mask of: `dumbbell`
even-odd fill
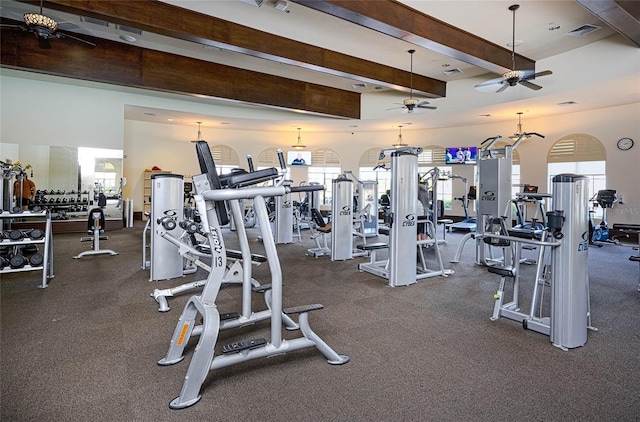
[[[14,269],[17,269],[22,268],[26,265],[28,261],[27,260],[24,256],[17,254],[18,255],[13,255],[9,260],[10,267]]]
[[[38,252],[38,248],[36,244],[29,244],[22,247],[21,254],[25,254],[24,255],[36,253]]]
[[[18,241],[23,239],[24,237],[24,233],[20,230],[15,229],[10,231],[8,236],[10,240],[14,241]]]
[[[23,211],[21,207],[19,206],[17,206],[12,208],[12,213],[17,214],[21,214]]]
[[[43,265],[44,259],[43,255],[39,253],[35,253],[29,258],[29,262],[31,266],[36,267]]]
[[[9,260],[9,259],[0,256],[0,270],[5,268],[6,266],[10,265]]]

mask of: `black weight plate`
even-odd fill
[[[24,234],[22,231],[18,230],[11,230],[9,234],[9,239],[16,241],[20,240],[24,238]]]
[[[43,238],[44,237],[44,233],[42,230],[38,229],[34,229],[30,231],[29,236],[32,240],[39,240]]]
[[[36,253],[32,255],[29,260],[31,266],[41,266],[43,263],[44,259],[43,255],[39,253]]]
[[[16,269],[21,268],[25,266],[27,262],[27,260],[24,256],[20,255],[14,255],[14,256],[10,258],[10,267]]]

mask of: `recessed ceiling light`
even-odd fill
[[[151,116],[156,116],[156,114],[154,113],[148,112],[144,112],[144,115]]]
[[[560,29],[561,27],[561,26],[553,22],[549,22],[548,26],[548,30],[550,31],[554,31]]]
[[[224,121],[219,124],[223,125],[230,125],[230,122],[224,122]]]
[[[172,122],[175,120],[172,118],[168,118],[167,121]]]
[[[518,46],[524,43],[523,42],[522,40],[515,40],[515,42],[509,42],[506,44],[509,48],[510,47]]]

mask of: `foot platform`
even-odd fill
[[[251,349],[262,346],[266,344],[266,340],[262,338],[255,338],[257,339],[244,340],[226,345],[221,348],[221,353],[224,354],[236,353],[244,350]]]

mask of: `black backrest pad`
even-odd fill
[[[216,168],[208,143],[205,141],[196,141],[196,150],[201,173],[206,174],[212,189],[221,189],[221,184],[217,173]],[[225,203],[224,201],[216,201],[215,205],[219,223],[222,226],[228,224],[229,220]]]

